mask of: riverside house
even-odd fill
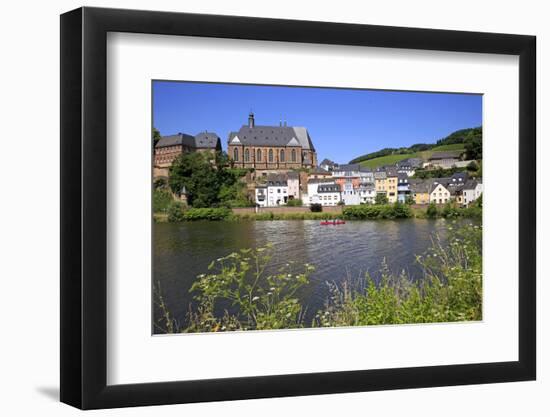
[[[483,185],[480,179],[479,180],[475,179],[472,179],[467,181],[463,187],[463,205],[466,206],[470,204],[481,196],[483,192]]]
[[[395,167],[387,167],[386,170],[387,179],[386,180],[387,183],[386,186],[388,202],[392,204],[397,201],[397,197],[398,177],[399,175]]]
[[[426,180],[416,179],[411,179],[409,180],[411,195],[414,200],[415,204],[422,205],[429,204],[430,200],[430,182]]]
[[[319,179],[308,180],[308,204],[320,204],[324,206],[333,206],[338,204],[342,199],[340,188],[340,186],[333,181],[330,181]]]
[[[440,179],[435,179],[432,183],[430,189],[429,195],[430,195],[429,199],[430,203],[440,204],[444,204],[451,201],[451,194],[449,190],[438,180]]]
[[[270,174],[267,178],[266,189],[267,187],[267,205],[271,207],[279,206],[284,205],[288,202],[288,182],[286,174]]]
[[[386,171],[380,168],[376,170],[373,174],[375,182],[375,190],[377,195],[380,194],[386,196],[387,194],[387,176]]]
[[[405,203],[411,192],[410,190],[409,177],[406,173],[398,173],[397,197],[397,201],[401,203]]]

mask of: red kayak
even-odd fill
[[[320,225],[338,225],[345,224],[346,222],[342,220],[335,220],[331,221],[322,221],[321,220]]]

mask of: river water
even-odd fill
[[[326,301],[328,294],[327,281],[336,282],[364,277],[366,272],[378,277],[384,258],[391,272],[398,273],[405,271],[412,279],[421,279],[421,271],[415,263],[415,256],[423,254],[431,245],[431,236],[437,233],[444,239],[447,225],[446,220],[405,219],[407,220],[354,221],[335,226],[321,226],[318,221],[271,221],[213,222],[203,221],[174,224],[160,223],[154,225],[153,238],[153,285],[159,285],[167,307],[180,324],[184,324],[186,314],[193,299],[189,291],[198,274],[205,273],[211,261],[244,248],[254,248],[264,246],[269,242],[274,245],[273,266],[293,261],[301,264],[308,263],[315,265],[316,270],[310,277],[310,284],[300,295],[310,314],[314,314]],[[155,303],[153,308],[154,320],[158,319],[161,313]]]

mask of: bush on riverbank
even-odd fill
[[[303,201],[300,199],[289,199],[286,205],[290,207],[299,207],[303,206]]]
[[[323,207],[322,204],[318,203],[312,203],[310,206],[310,211],[313,212],[321,212],[323,211]]]
[[[172,223],[175,222],[180,222],[184,220],[184,205],[180,202],[176,201],[172,201],[169,206],[167,211],[168,213],[167,220]]]
[[[163,188],[158,188],[153,191],[153,212],[167,212],[170,205],[174,200],[172,194],[169,189]]]
[[[409,206],[401,203],[396,202],[394,205],[362,205],[345,207],[342,212],[343,218],[347,220],[361,220],[384,219],[389,219],[408,218],[413,217],[413,212]]]
[[[184,332],[205,332],[235,330],[250,330],[283,329],[303,327],[303,308],[295,295],[298,289],[309,283],[308,277],[315,268],[307,264],[299,268],[292,263],[288,263],[279,269],[277,273],[269,274],[265,272],[272,258],[273,248],[269,244],[266,248],[244,249],[212,262],[209,266],[207,274],[201,274],[190,289],[197,294],[195,298],[199,304],[199,308],[189,314],[190,323]],[[228,302],[239,311],[235,315],[225,311],[222,317],[216,317],[214,312],[217,304],[224,301]]]
[[[432,239],[432,245],[428,252],[416,259],[422,270],[422,278],[391,273],[383,260],[380,279],[376,281],[368,274],[357,282],[345,281],[341,284],[328,283],[330,295],[323,309],[318,312],[311,323],[304,323],[304,313],[307,308],[296,296],[297,290],[308,285],[310,275],[316,270],[311,264],[298,265],[288,262],[274,273],[266,273],[271,265],[272,247],[245,249],[214,261],[209,265],[207,273],[199,275],[191,289],[199,306],[188,313],[188,325],[178,329],[161,299],[162,294],[158,295],[165,322],[162,327],[167,332],[209,332],[243,330],[282,329],[304,327],[324,327],[469,321],[482,320],[482,227],[472,224],[457,228],[454,221],[450,226],[445,246],[437,237]],[[220,306],[228,303],[236,309],[216,314]]]
[[[185,211],[184,211],[182,220],[186,221],[209,220],[213,221],[226,220],[232,217],[232,211],[227,208],[191,208]]]

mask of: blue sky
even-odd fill
[[[247,122],[249,112],[253,110],[257,125],[278,125],[281,119],[286,120],[289,126],[303,126],[307,128],[316,148],[319,162],[325,157],[343,164],[357,156],[387,147],[409,146],[415,143],[432,143],[458,129],[482,125],[482,95],[404,92],[389,91],[265,86],[253,85],[196,83],[164,81],[153,81],[153,124],[164,135],[182,132],[194,135],[205,130],[217,133],[221,137],[223,150],[227,150],[227,137],[230,131],[236,131]]]

